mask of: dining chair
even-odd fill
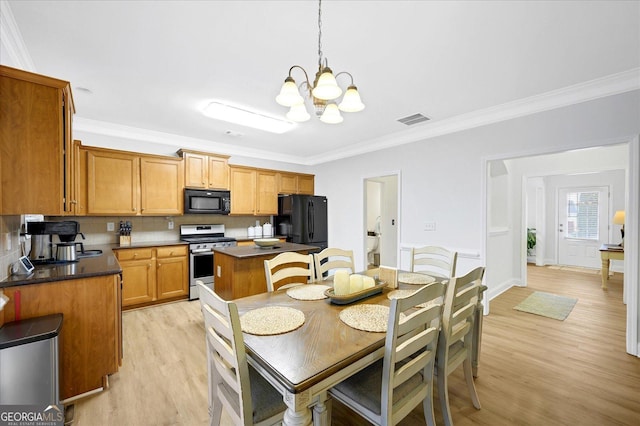
[[[474,343],[474,333],[479,332],[475,327],[479,298],[481,293],[483,276],[485,271],[485,267],[478,267],[463,276],[452,278],[448,284],[445,296],[441,330],[437,347],[436,370],[438,393],[445,425],[453,425],[450,409],[448,391],[448,377],[458,366],[463,365],[465,379],[474,407],[479,410],[481,406],[476,390],[473,375],[472,366],[475,354]]]
[[[431,426],[435,425],[433,402],[434,367],[439,331],[438,324],[442,314],[442,300],[445,290],[444,284],[435,283],[423,287],[409,297],[391,300],[389,319],[385,341],[384,358],[338,384],[329,390],[330,395],[352,409],[370,422],[377,425],[395,425],[408,415],[415,407],[422,403],[426,423]]]
[[[313,255],[307,253],[307,255],[295,252],[283,252],[271,259],[264,261],[265,273],[268,292],[272,292],[277,289],[282,289],[308,283],[315,281],[315,276]]]
[[[457,252],[448,250],[444,248],[436,246],[423,246],[425,247],[411,248],[410,257],[410,272],[425,272],[439,277],[450,278],[454,276],[456,271],[457,256]]]
[[[249,365],[248,365],[238,311],[235,303],[223,300],[209,288],[198,282],[201,307],[204,319],[207,350],[207,364],[209,396],[209,417],[211,426],[219,426],[223,407],[236,425],[273,425],[282,421],[286,407],[280,393]]]
[[[325,249],[318,253],[313,254],[317,281],[320,281],[334,274],[336,269],[349,269],[350,273],[355,273],[355,265],[353,251],[330,247]]]

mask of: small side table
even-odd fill
[[[624,250],[622,246],[612,245],[603,244],[599,250],[601,254],[602,266],[601,270],[602,280],[602,284],[601,288],[606,291],[607,287],[607,282],[609,278],[609,274],[610,260],[624,260]]]

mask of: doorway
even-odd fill
[[[398,262],[399,232],[399,173],[390,173],[390,174],[365,178],[363,191],[364,197],[364,228],[362,233],[364,249],[364,269],[383,265],[397,267]]]
[[[609,187],[605,186],[598,187],[570,188],[560,188],[558,195],[557,211],[558,217],[558,263],[562,265],[583,267],[597,269],[601,268],[601,262],[599,250],[600,246],[608,242],[609,238],[608,226],[609,220]]]

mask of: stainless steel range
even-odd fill
[[[221,247],[236,246],[237,242],[234,238],[224,237],[225,227],[223,224],[206,224],[204,225],[181,225],[180,230],[180,237],[182,241],[189,242],[189,267],[190,283],[189,300],[194,300],[199,298],[196,280],[199,280],[214,290],[213,251],[213,247]]]

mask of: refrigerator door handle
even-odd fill
[[[314,229],[314,208],[313,201],[309,199],[308,206],[308,231],[309,241],[313,241]]]

